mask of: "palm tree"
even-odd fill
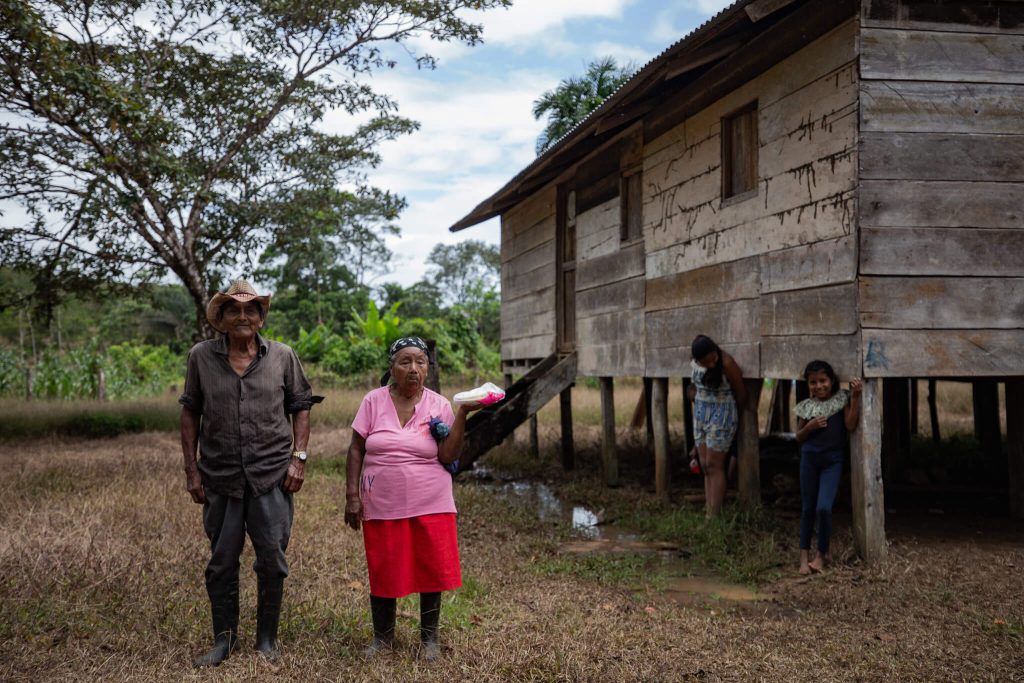
[[[538,120],[547,114],[547,125],[538,138],[536,146],[537,155],[541,154],[583,120],[631,77],[634,69],[631,64],[619,66],[613,57],[608,56],[590,63],[585,74],[562,80],[556,88],[544,92],[533,104],[533,116]]]

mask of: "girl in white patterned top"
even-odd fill
[[[709,517],[719,514],[724,501],[727,485],[727,463],[729,448],[737,430],[740,408],[747,399],[741,369],[731,355],[723,351],[708,336],[698,335],[692,343],[692,377],[695,388],[693,419],[695,437],[701,465],[705,475],[705,491],[706,513]]]

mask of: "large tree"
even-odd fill
[[[533,116],[538,120],[546,116],[548,122],[535,143],[538,156],[560,139],[597,108],[626,81],[630,78],[634,69],[632,65],[619,66],[613,57],[604,57],[589,64],[584,75],[563,79],[556,88],[544,92],[533,104]]]
[[[501,268],[500,251],[498,247],[478,240],[469,240],[450,245],[440,243],[434,246],[426,259],[430,267],[424,282],[431,284],[453,311],[464,313],[474,321],[481,336],[489,343],[498,343],[500,336],[500,301],[499,292]]]
[[[274,231],[272,240],[260,257],[260,266],[256,272],[257,279],[273,286],[275,311],[274,331],[295,337],[300,328],[311,329],[322,323],[339,333],[350,318],[350,309],[364,310],[369,296],[368,281],[390,271],[391,252],[384,242],[385,235],[396,235],[400,232],[394,222],[404,205],[403,201],[387,193],[358,197],[345,191],[315,192],[303,197],[280,219],[281,229]]]
[[[0,0],[0,200],[19,202],[22,212],[8,212],[0,237],[0,258],[4,264],[35,264],[52,281],[141,281],[173,272],[187,288],[195,306],[198,335],[210,335],[203,312],[213,287],[268,241],[268,234],[302,213],[293,209],[315,193],[329,195],[342,186],[355,203],[382,199],[382,193],[367,187],[365,171],[378,163],[377,144],[414,130],[417,124],[397,116],[395,102],[369,87],[372,72],[395,66],[395,55],[411,54],[410,39],[421,34],[439,41],[479,42],[481,28],[464,20],[461,10],[507,6],[510,0],[393,0],[386,2],[354,2],[347,0],[94,0],[70,1]],[[326,134],[322,122],[325,113],[341,110],[360,122],[348,135]],[[433,67],[432,57],[413,55],[419,67]]]
[[[438,243],[432,248],[426,260],[430,267],[427,274],[427,280],[436,286],[442,293],[447,303],[456,304],[463,302],[477,290],[496,291],[500,283],[501,258],[499,248],[479,240],[468,240],[449,245]]]

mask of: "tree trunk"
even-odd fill
[[[197,280],[191,282],[182,277],[182,281],[192,299],[196,312],[196,326],[192,341],[197,343],[204,340],[214,338],[217,334],[208,321],[206,315],[206,309],[211,297],[207,293],[206,288]]]

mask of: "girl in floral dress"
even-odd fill
[[[747,398],[741,369],[731,355],[721,350],[714,341],[704,335],[698,335],[691,344],[692,362],[692,378],[695,389],[694,410],[693,415],[695,439],[702,469],[705,475],[704,485],[707,517],[716,516],[720,511],[724,501],[727,485],[727,463],[730,446],[737,430],[740,408]]]

